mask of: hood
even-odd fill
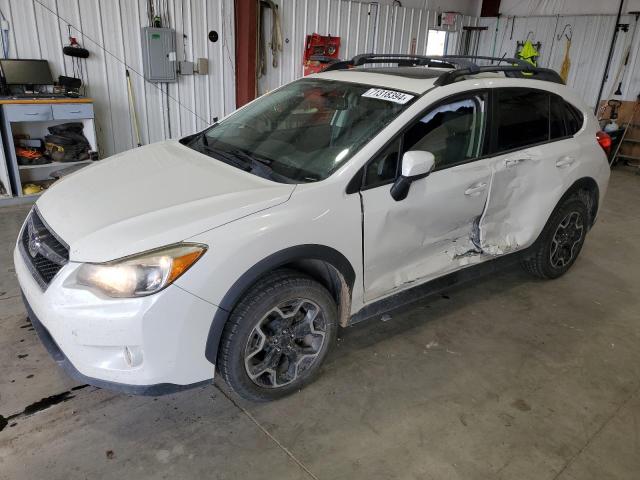
[[[208,230],[251,214],[287,202],[296,185],[276,183],[236,168],[186,147],[175,141],[167,141],[138,148],[95,163],[57,182],[45,192],[37,202],[38,209],[47,223],[70,247],[70,260],[75,261],[103,262],[181,241]]]

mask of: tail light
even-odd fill
[[[603,149],[607,155],[607,156],[610,155],[612,146],[612,138],[606,132],[602,131],[597,131],[596,136],[598,143]]]

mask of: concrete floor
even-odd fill
[[[56,368],[27,322],[12,269],[11,248],[27,207],[0,209],[0,413],[9,423],[0,434],[0,479],[132,478],[303,479],[575,479],[635,479],[640,477],[640,275],[640,177],[619,169],[613,173],[608,199],[577,263],[566,276],[555,281],[537,281],[515,268],[468,286],[458,287],[437,298],[430,299],[387,322],[373,321],[344,331],[319,380],[300,393],[275,403],[258,405],[243,402],[227,392],[223,383],[161,398],[128,397],[89,387],[71,390],[76,384]],[[61,395],[38,404],[41,398]]]

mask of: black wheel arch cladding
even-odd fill
[[[272,254],[257,263],[238,278],[229,289],[220,302],[211,324],[205,348],[205,356],[212,364],[216,364],[219,345],[224,327],[234,307],[244,294],[261,276],[281,267],[298,261],[311,260],[323,261],[332,266],[343,276],[350,290],[352,290],[355,280],[355,270],[347,258],[334,248],[323,245],[313,244],[305,244],[287,248]]]
[[[588,192],[588,197],[582,198],[587,208],[589,216],[588,228],[590,229],[593,225],[595,221],[599,207],[600,194],[598,185],[594,179],[590,177],[582,177],[574,182],[567,190],[555,207],[554,211],[562,206],[567,199],[573,195],[577,194],[580,195],[580,192]]]

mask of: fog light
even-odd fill
[[[134,367],[139,366],[142,362],[142,352],[140,348],[133,346],[134,347],[124,346],[124,357],[126,364],[130,367]]]

